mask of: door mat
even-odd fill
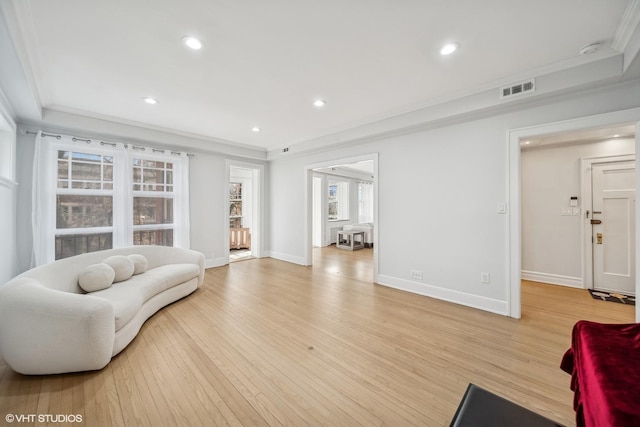
[[[625,304],[631,305],[635,305],[635,296],[626,295],[614,292],[609,292],[589,289],[591,296],[595,299],[599,299],[605,301],[610,301]]]

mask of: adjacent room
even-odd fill
[[[636,209],[636,153],[640,144],[640,0],[536,2],[493,0],[483,2],[275,1],[271,2],[79,0],[0,0],[0,416],[8,425],[209,426],[389,425],[398,426],[488,425],[639,426],[640,306],[636,305],[640,210]]]

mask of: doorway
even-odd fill
[[[584,132],[627,124],[635,127],[635,152],[640,146],[640,108],[625,110],[593,116],[508,131],[509,173],[508,197],[510,212],[508,227],[509,245],[509,280],[507,302],[507,314],[512,317],[521,318],[522,245],[522,226],[521,219],[522,215],[521,196],[521,147],[530,137],[539,136],[553,137],[568,132]],[[640,321],[640,306],[636,306],[636,319]],[[635,189],[640,186],[639,178],[636,178]],[[634,220],[637,224],[639,220],[637,210]],[[638,289],[640,285],[636,284],[634,288]],[[639,260],[635,260],[636,266]]]
[[[226,224],[228,247],[227,246],[229,262],[234,262],[261,257],[261,250],[262,186],[263,166],[240,162],[228,162],[228,190],[225,202],[227,209]]]
[[[628,295],[635,295],[635,235],[636,169],[634,156],[622,156],[618,158],[590,159],[584,162],[587,166],[583,169],[586,175],[585,214],[586,223],[585,228],[586,279],[585,284],[587,288],[601,291],[612,292]],[[587,265],[590,259],[592,266]]]
[[[305,177],[306,181],[305,190],[305,254],[304,265],[313,266],[314,246],[323,247],[335,243],[338,231],[343,231],[344,227],[365,227],[368,229],[362,233],[373,255],[373,282],[377,281],[378,273],[378,249],[379,245],[378,216],[378,154],[372,154],[307,165],[305,167]],[[371,213],[368,217],[361,214],[363,210],[360,205],[365,202],[360,193],[365,181],[367,181],[369,188],[365,189],[371,194],[366,203],[370,206]],[[351,175],[351,184],[344,184],[350,181],[344,177]],[[353,169],[349,174],[340,169]],[[344,197],[347,192],[350,194],[349,201]],[[368,223],[360,225],[361,219]]]

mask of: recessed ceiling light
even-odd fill
[[[146,102],[148,104],[154,105],[158,103],[158,102],[155,98],[149,97],[143,97],[144,102]]]
[[[613,138],[617,138],[621,136],[619,134],[615,134],[614,136],[613,134]]]
[[[460,48],[460,44],[458,43],[450,43],[445,45],[441,48],[440,53],[442,55],[449,55],[451,54]]]
[[[318,107],[322,107],[326,105],[326,101],[322,99],[318,99],[313,102],[314,107],[315,106]]]
[[[191,36],[183,37],[182,41],[185,45],[191,49],[195,50],[199,50],[203,48],[204,47],[204,43],[199,39]]]
[[[257,126],[255,126],[251,129],[253,132],[257,132],[256,133],[261,131],[261,128]]]
[[[523,144],[525,145],[529,145],[530,143],[530,141],[526,140],[528,141],[524,141]]]

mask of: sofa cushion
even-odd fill
[[[118,331],[132,319],[148,299],[174,286],[181,284],[199,276],[199,267],[195,264],[169,264],[149,270],[143,274],[133,276],[128,280],[116,283],[109,288],[91,294],[109,300],[114,305],[115,321],[115,330]]]
[[[105,259],[103,262],[104,263],[108,264],[114,269],[115,273],[114,283],[124,281],[129,279],[133,275],[134,271],[134,264],[131,259],[126,256],[122,255],[115,255]]]
[[[113,283],[115,276],[115,271],[109,264],[103,263],[88,265],[81,273],[78,280],[78,283],[81,288],[87,292],[93,292],[109,288]]]
[[[148,266],[148,262],[147,258],[143,255],[139,254],[132,254],[127,257],[132,261],[134,266],[134,270],[133,275],[137,275],[146,272]]]

